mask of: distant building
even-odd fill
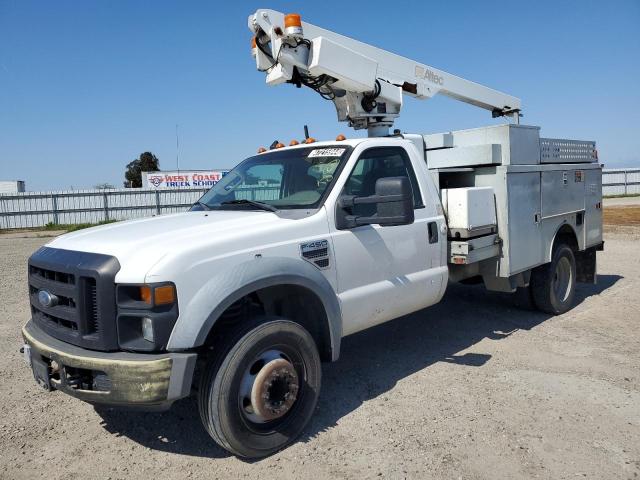
[[[147,172],[142,172],[142,184],[143,188],[170,188],[177,189],[192,188],[196,189],[209,188],[216,184],[229,170],[226,169],[222,170],[191,170],[169,171]]]
[[[25,192],[25,182],[21,180],[12,180],[8,181],[0,181],[0,194],[5,193],[14,193]]]

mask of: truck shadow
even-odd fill
[[[491,355],[483,353],[459,353],[486,338],[500,340],[519,330],[529,330],[554,317],[532,309],[529,298],[525,290],[512,294],[489,293],[481,286],[456,285],[450,285],[442,302],[434,306],[345,338],[342,343],[340,361],[323,366],[323,388],[315,415],[298,442],[310,442],[318,433],[333,427],[343,417],[356,409],[364,402],[390,391],[399,381],[438,362],[452,363],[469,367],[479,367],[490,361]],[[180,454],[213,458],[226,457],[230,455],[215,444],[201,425],[196,400],[192,397],[175,403],[170,411],[162,413],[145,413],[96,408],[105,429],[115,435],[124,436],[151,449]],[[600,275],[597,285],[577,284],[576,305],[612,287],[622,277],[617,275]]]

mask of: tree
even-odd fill
[[[152,172],[159,171],[160,166],[158,158],[152,152],[145,152],[140,154],[139,158],[132,161],[126,166],[124,186],[128,188],[138,188],[142,187],[142,172]]]

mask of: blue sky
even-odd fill
[[[292,2],[63,1],[0,0],[0,179],[24,179],[29,190],[90,187],[105,181],[121,187],[125,165],[147,149],[157,154],[164,169],[176,168],[175,124],[179,124],[181,169],[231,167],[261,146],[302,137],[302,126],[307,123],[314,138],[333,138],[336,134],[357,135],[344,124],[337,123],[333,106],[308,89],[296,90],[292,86],[266,87],[251,58],[246,17],[258,8],[271,8],[285,12],[300,12],[305,20],[522,98],[525,123],[542,126],[542,136],[597,140],[601,160],[607,167],[640,166],[640,1],[498,1],[400,2]],[[442,97],[424,101],[407,99],[397,126],[407,131],[424,133],[494,124],[488,112]]]

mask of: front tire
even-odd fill
[[[256,319],[248,325],[223,334],[223,338],[213,346],[214,354],[209,360],[201,377],[198,402],[203,425],[211,436],[221,447],[238,456],[249,458],[257,458],[269,455],[281,449],[296,439],[301,433],[313,414],[320,390],[321,376],[321,362],[315,342],[307,330],[297,323],[282,319]]]
[[[575,256],[571,247],[565,244],[559,244],[554,250],[551,262],[535,268],[532,272],[530,285],[534,305],[541,311],[554,315],[558,315],[566,312],[572,308],[575,296],[576,268]]]

